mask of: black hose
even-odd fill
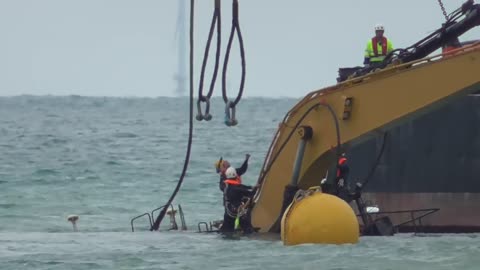
[[[190,77],[190,96],[189,127],[189,131],[187,151],[181,176],[173,193],[166,204],[167,207],[163,207],[155,221],[150,230],[158,230],[161,222],[165,216],[168,206],[170,205],[178,192],[185,177],[189,162],[192,142],[193,132],[193,106],[194,102],[193,97],[193,92],[194,87],[193,82],[193,49],[194,45],[193,32],[194,10],[194,0],[191,0],[190,15]]]
[[[220,60],[221,38],[221,17],[220,0],[215,0],[215,7],[210,28],[209,34],[206,46],[201,70],[199,86],[199,101],[205,102],[212,96],[218,72],[219,64]],[[215,63],[214,69],[210,86],[207,96],[203,96],[203,87],[205,71],[207,63],[211,41],[214,33],[215,26],[217,26],[217,45]]]
[[[364,188],[368,183],[372,177],[379,163],[384,151],[386,143],[387,135],[389,133],[385,132],[383,138],[381,147],[376,159],[374,165],[370,170],[366,177],[365,178],[362,182],[362,188]]]
[[[296,123],[289,134],[286,139],[281,146],[265,170],[263,170],[256,184],[260,184],[263,182],[264,178],[271,168],[276,160],[283,150],[284,148],[291,138],[293,134],[301,123],[305,118],[311,111],[319,106],[324,106],[328,109],[331,114],[335,124],[336,130],[337,140],[336,155],[337,161],[341,154],[341,148],[340,131],[337,117],[334,111],[331,106],[325,103],[318,103],[313,105],[309,108],[307,110],[300,118]],[[338,168],[338,162],[337,165]]]
[[[244,47],[243,40],[239,24],[238,7],[238,0],[233,0],[232,11],[232,26],[230,35],[226,51],[223,68],[222,81],[222,96],[225,103],[226,104],[230,103],[226,91],[226,75],[230,52],[233,40],[235,33],[235,29],[236,31],[239,42],[241,58],[242,72],[241,81],[239,91],[237,96],[235,100],[231,103],[231,107],[235,107],[241,99],[243,93],[245,81],[246,72],[246,68]]]

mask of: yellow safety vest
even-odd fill
[[[375,37],[368,41],[365,52],[365,58],[369,58],[371,63],[374,62],[379,62],[383,61],[386,55],[392,51],[393,51],[393,47],[392,42],[388,39],[384,37],[383,36],[381,40],[379,40]]]

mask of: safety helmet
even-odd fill
[[[340,157],[338,161],[338,165],[342,165],[346,163],[347,161],[347,159],[346,158],[342,156],[343,157]]]
[[[225,175],[227,179],[233,179],[237,178],[237,173],[235,168],[231,167],[230,167],[226,170]]]
[[[220,169],[220,167],[221,167],[223,162],[222,157],[221,159],[216,161],[214,164],[214,165],[216,169]]]
[[[376,24],[375,27],[375,31],[384,31],[384,26],[381,24]]]
[[[226,160],[223,160],[223,158],[220,158],[220,160],[216,161],[214,165],[216,169],[217,173],[218,173],[224,170],[229,167],[230,167],[230,163]]]

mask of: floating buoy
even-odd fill
[[[357,218],[353,210],[347,202],[335,196],[321,192],[320,187],[314,187],[306,191],[299,190],[295,196],[293,202],[287,209],[282,217],[281,228],[281,239],[285,245],[293,245],[309,243],[334,244],[350,244],[357,243],[359,239],[359,226]]]
[[[76,232],[78,231],[76,223],[79,218],[79,216],[77,215],[70,215],[67,217],[67,221],[71,222],[73,227],[73,231]]]

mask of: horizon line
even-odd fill
[[[96,95],[90,95],[68,94],[26,94],[6,95],[0,94],[0,98],[4,98],[27,97],[71,97],[94,98],[121,98],[144,99],[167,98],[189,98],[189,95],[180,95],[182,96],[174,95],[170,95],[148,96],[136,96],[132,95],[132,96]],[[244,96],[241,98],[246,99],[258,98],[277,99],[281,98],[288,99],[295,99],[302,98],[306,95],[302,96]],[[222,99],[222,96],[212,96],[212,99]],[[198,99],[198,95],[194,95],[194,99]]]

